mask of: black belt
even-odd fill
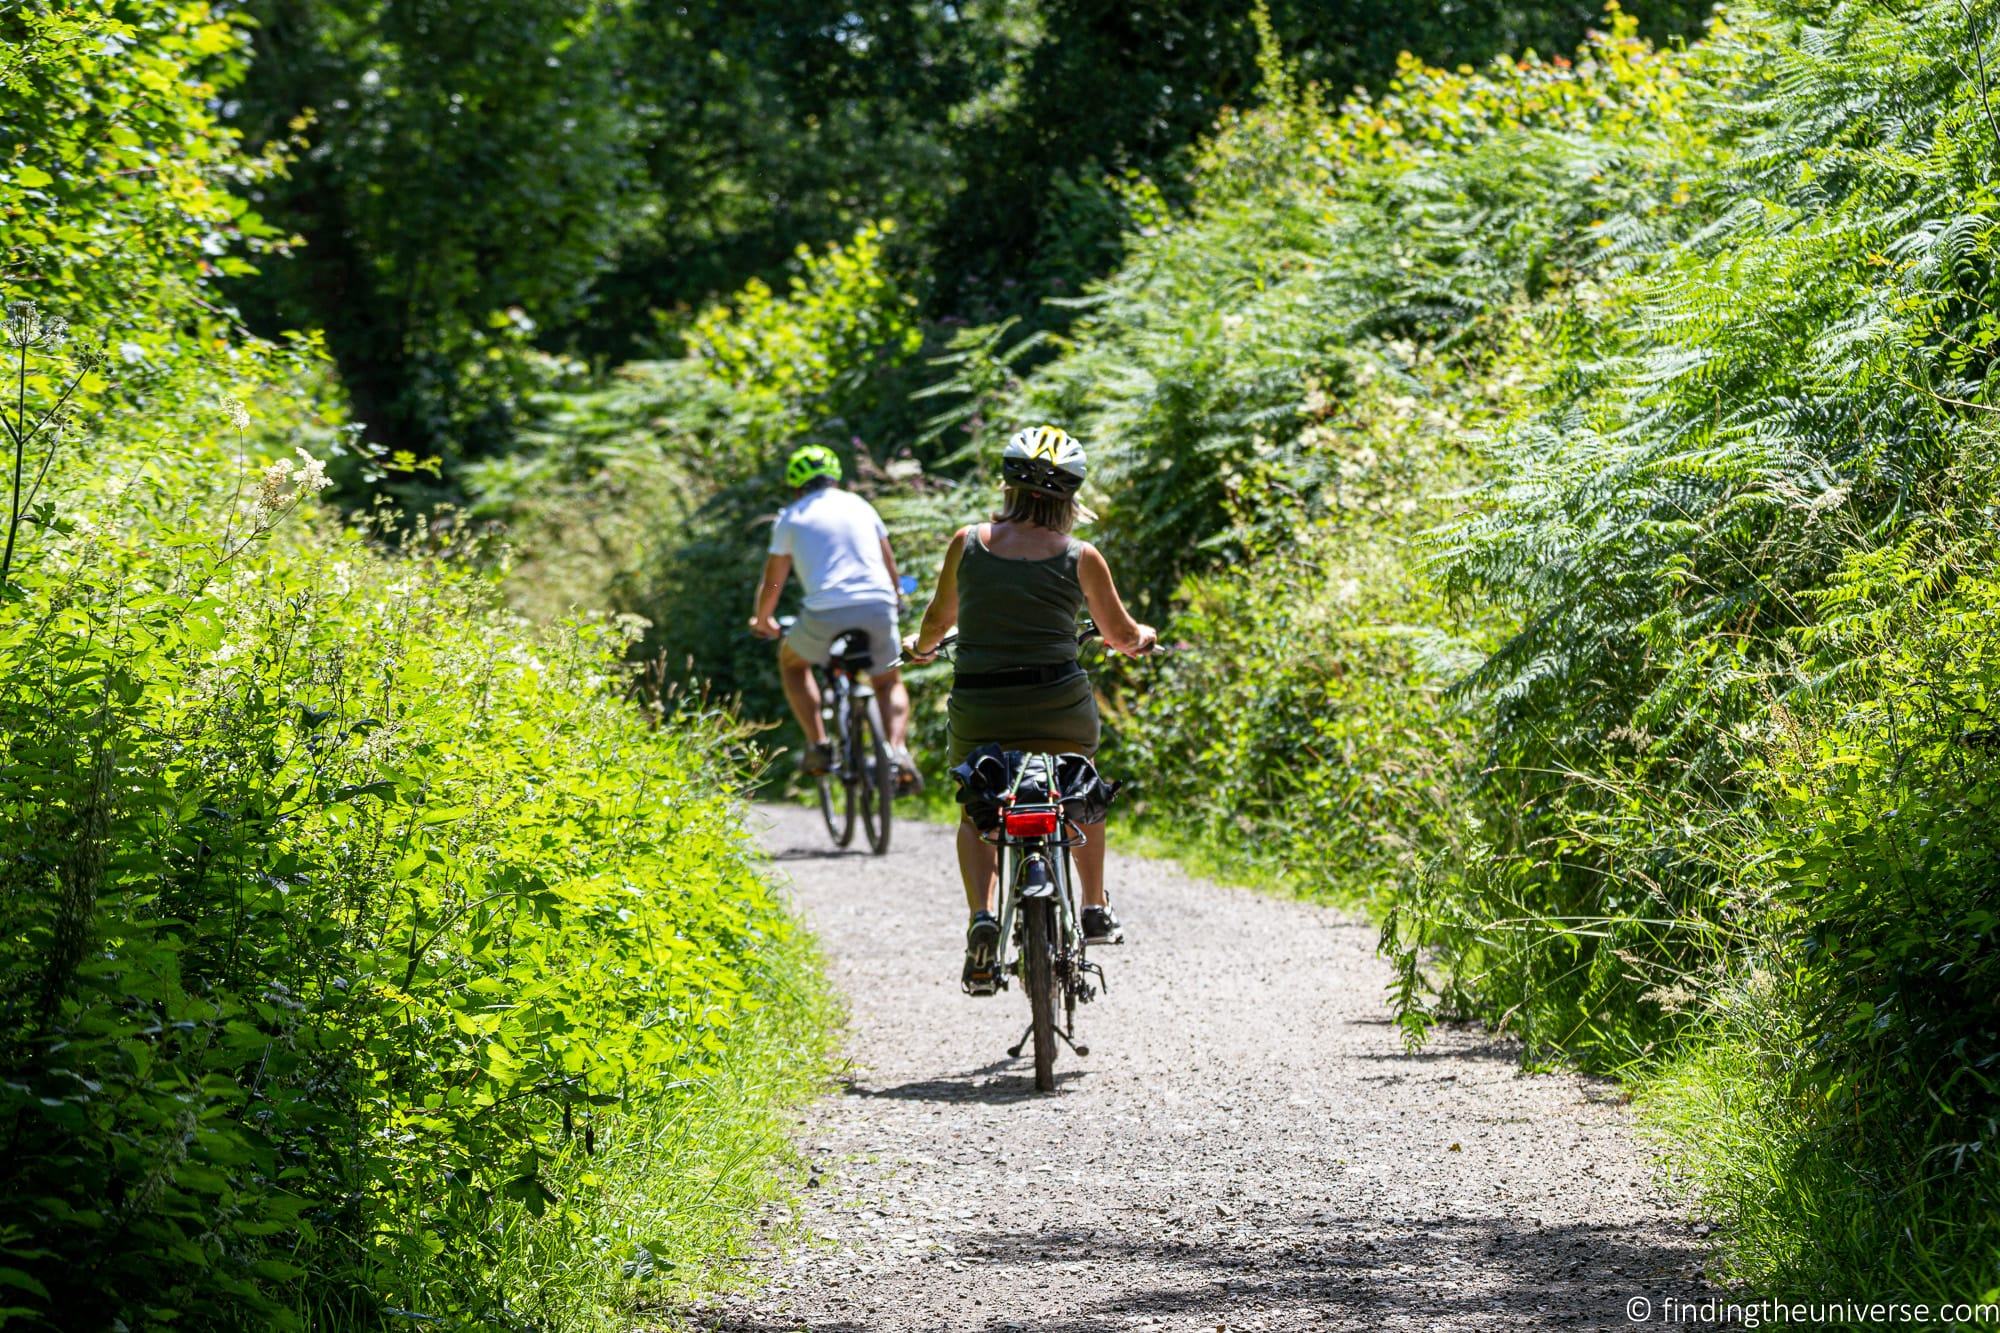
[[[953,688],[987,688],[1050,684],[1083,673],[1080,664],[1074,661],[1063,663],[1013,667],[984,672],[954,672]]]

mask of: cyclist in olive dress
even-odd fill
[[[920,629],[903,642],[904,657],[912,662],[932,661],[945,634],[958,627],[954,682],[949,701],[949,758],[954,767],[980,744],[996,743],[1013,750],[1094,755],[1101,728],[1091,682],[1077,659],[1077,615],[1087,606],[1109,649],[1136,656],[1150,652],[1158,639],[1154,628],[1138,622],[1124,605],[1102,553],[1070,534],[1083,513],[1076,497],[1087,472],[1083,447],[1058,427],[1044,426],[1016,433],[1003,454],[1004,504],[992,521],[962,528],[952,537]],[[996,916],[997,853],[966,816],[957,833],[958,858],[970,911],[964,981],[968,991],[979,995],[993,991],[1000,930]],[[1104,826],[1081,825],[1084,842],[1074,853],[1083,902],[1082,929],[1091,943],[1117,943],[1123,936],[1104,887]]]

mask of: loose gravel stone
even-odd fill
[[[773,1216],[749,1298],[710,1303],[690,1318],[712,1333],[857,1333],[1316,1330],[1624,1329],[1629,1300],[1712,1296],[1701,1275],[1703,1243],[1661,1195],[1615,1088],[1570,1074],[1523,1074],[1514,1045],[1475,1030],[1442,1029],[1418,1054],[1405,1051],[1383,1003],[1389,974],[1367,923],[1334,910],[1198,881],[1166,863],[1112,855],[1109,881],[1131,942],[1091,953],[1107,970],[1110,992],[1078,1012],[1090,1057],[1061,1052],[1056,1093],[1036,1094],[1029,1061],[1005,1056],[1028,1022],[1018,990],[976,1001],[958,993],[964,918],[949,827],[901,823],[890,856],[833,852],[815,811],[773,806],[760,811],[764,843],[824,946],[833,978],[852,1008],[844,1076],[812,1115],[801,1146],[814,1166],[794,1215]]]

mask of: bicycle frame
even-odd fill
[[[822,665],[816,663],[812,669],[820,676],[821,707],[829,738],[848,761],[852,762],[852,756],[844,756],[850,712],[857,707],[865,709],[869,701],[877,696],[869,674],[852,670],[838,657]]]
[[[865,677],[851,672],[838,663],[813,668],[821,677],[821,711],[829,739],[843,754],[850,710],[857,705],[865,707],[866,701],[874,697],[874,688]]]

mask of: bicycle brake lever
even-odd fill
[[[915,666],[930,665],[942,660],[951,660],[951,650],[954,649],[959,636],[955,631],[941,639],[931,657],[925,662],[914,662],[899,654],[889,665],[889,669],[895,669],[907,665]]]

